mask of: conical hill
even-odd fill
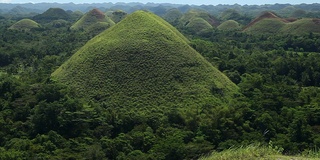
[[[83,29],[92,28],[94,25],[100,26],[101,23],[102,21],[103,23],[105,28],[105,25],[109,25],[107,26],[109,27],[115,24],[109,17],[105,16],[105,14],[99,10],[97,9],[93,9],[80,18],[75,24],[71,26],[71,29],[77,30],[79,29]],[[100,23],[100,24],[97,25],[97,23]]]
[[[188,40],[171,25],[159,17],[151,13],[143,11],[136,11],[114,26],[106,30],[92,39],[51,75],[53,79],[68,85],[75,89],[80,96],[93,98],[105,102],[109,105],[114,106],[132,106],[136,107],[159,106],[176,106],[180,107],[205,105],[207,104],[218,105],[227,101],[237,93],[237,86],[208,62],[198,53],[188,45]]]
[[[246,29],[251,27],[262,21],[274,23],[284,23],[282,24],[289,22],[287,21],[286,20],[279,17],[273,13],[271,12],[263,12],[263,13],[252,21],[246,26],[244,30],[246,30]]]
[[[33,19],[38,22],[45,23],[51,22],[52,21],[61,19],[69,21],[71,19],[71,15],[69,14],[64,10],[60,8],[49,8],[48,10],[41,14],[34,16]]]
[[[36,28],[40,28],[41,26],[36,22],[30,19],[23,19],[19,21],[14,24],[10,27],[9,28],[9,29],[14,30],[22,30],[29,31],[31,29]]]

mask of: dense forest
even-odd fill
[[[168,5],[111,5],[105,8],[93,9],[89,6],[82,7],[70,4],[69,10],[53,8],[26,9],[29,4],[8,10],[0,7],[0,159],[195,159],[215,151],[219,152],[233,147],[254,144],[268,145],[279,152],[286,155],[306,154],[319,151],[320,143],[320,30],[320,13],[319,4],[283,5],[246,6],[234,5],[202,6]],[[227,89],[214,85],[210,88],[211,95],[222,98],[216,101],[210,100],[205,103],[198,102],[189,103],[190,99],[195,98],[198,90],[188,91],[188,107],[163,103],[157,107],[158,101],[154,101],[148,106],[143,106],[144,102],[137,101],[132,106],[138,107],[116,106],[118,101],[108,101],[108,98],[96,96],[89,98],[81,94],[70,85],[52,78],[52,74],[71,57],[78,52],[87,49],[82,47],[95,42],[89,40],[102,38],[105,32],[112,36],[107,30],[123,27],[119,25],[129,15],[135,10],[147,10],[160,16],[184,35],[186,40],[170,26],[153,16],[145,16],[154,19],[175,35],[178,35],[182,45],[188,44],[205,58],[207,62],[227,76],[235,85],[231,87],[238,93],[228,96]],[[262,17],[271,15],[281,23],[281,29],[276,32],[258,28],[270,21],[266,18],[262,24]],[[167,40],[172,36],[161,33],[165,38],[155,38],[154,46],[171,44]],[[156,95],[162,93],[174,97],[179,93],[165,93],[162,88],[149,91]],[[180,75],[173,78],[179,84],[188,80],[186,76]],[[189,63],[185,67],[191,68],[201,64]],[[299,20],[298,30],[294,30],[293,23]],[[128,72],[123,72],[124,77],[117,77],[120,84]],[[128,89],[127,94],[137,93]],[[151,52],[152,46],[144,50]],[[117,91],[112,97],[120,96]],[[133,28],[137,25],[130,21]],[[257,28],[248,30],[252,25]],[[129,38],[134,33],[128,33]],[[196,75],[203,75],[197,71]],[[161,85],[157,81],[154,85]],[[136,59],[130,57],[135,63]],[[263,27],[273,26],[269,24]],[[228,21],[226,25],[221,25]]]

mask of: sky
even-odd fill
[[[264,4],[276,4],[274,3],[284,4],[288,3],[293,4],[299,4],[304,3],[309,4],[316,3],[320,3],[320,1],[318,0],[303,0],[305,1],[297,0],[0,0],[0,3],[30,3],[28,2],[35,3],[48,2],[52,3],[56,2],[61,3],[67,3],[71,2],[76,3],[99,3],[110,2],[114,3],[119,2],[137,2],[146,3],[150,2],[157,3],[164,3],[185,4],[190,4],[201,5],[203,4],[208,5],[229,4],[237,4],[244,5],[246,4],[251,5],[255,4],[259,5]]]

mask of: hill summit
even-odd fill
[[[202,106],[207,104],[218,105],[224,103],[235,94],[237,93],[237,86],[208,62],[197,52],[188,45],[188,41],[184,36],[168,23],[159,17],[151,13],[143,11],[136,11],[114,26],[106,30],[92,39],[86,44],[51,75],[53,79],[68,85],[74,88],[80,96],[93,98],[97,100],[106,102],[110,106],[128,106],[141,107],[164,106],[168,107],[173,106],[185,107],[190,106]]]
[[[110,27],[111,26],[115,24],[109,17],[105,16],[105,14],[99,10],[97,9],[93,9],[87,13],[78,20],[75,24],[71,26],[71,29],[77,30],[78,29],[83,29],[96,28],[97,30],[97,26],[102,27],[105,29]]]

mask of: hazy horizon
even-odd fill
[[[253,5],[274,4],[278,3],[279,4],[298,4],[307,3],[305,4],[319,3],[319,1],[317,0],[305,0],[307,1],[293,0],[290,1],[286,0],[268,0],[270,1],[264,0],[260,1],[244,0],[243,1],[233,0],[219,1],[205,0],[201,1],[197,0],[191,0],[187,1],[181,0],[172,1],[168,0],[130,0],[126,1],[118,0],[104,1],[94,0],[96,1],[80,0],[76,1],[70,0],[56,0],[52,1],[44,0],[0,0],[0,3],[40,3],[44,2],[51,3],[69,3],[71,2],[76,4],[87,3],[101,3],[110,2],[114,3],[121,2],[128,3],[132,2],[149,3],[166,3],[179,4],[200,5],[204,4],[205,5],[213,5],[224,4],[228,4]]]

